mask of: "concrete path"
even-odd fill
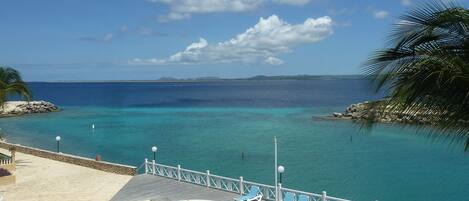
[[[4,201],[108,201],[133,177],[131,176],[114,174],[85,167],[43,158],[17,152],[16,155],[16,183],[4,186],[0,186],[0,196],[4,196]],[[10,154],[6,149],[0,149],[1,153]]]
[[[157,176],[141,174],[143,175],[134,176],[110,201],[183,201],[181,200],[202,201],[208,200],[215,201],[233,201],[233,198],[238,197],[238,195],[233,193],[223,191],[204,187],[193,184],[191,184]]]

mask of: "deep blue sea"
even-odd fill
[[[372,93],[368,81],[349,79],[319,79],[303,81],[242,81],[169,83],[30,83],[35,100],[46,100],[56,104],[63,110],[58,112],[0,119],[1,134],[12,142],[55,151],[55,136],[61,135],[61,152],[94,158],[96,154],[101,155],[103,160],[139,166],[146,157],[152,158],[151,146],[157,145],[157,162],[172,165],[180,164],[185,168],[202,171],[209,170],[214,174],[232,177],[244,176],[245,180],[273,184],[273,137],[277,136],[279,140],[279,163],[285,166],[283,186],[316,193],[326,190],[329,195],[359,201],[395,201],[399,200],[426,201],[439,201],[444,200],[469,201],[469,154],[463,152],[462,144],[427,137],[424,130],[387,124],[379,124],[369,131],[350,121],[334,121],[317,118],[338,111],[342,111],[350,104],[380,97]],[[97,128],[91,129],[93,123]]]

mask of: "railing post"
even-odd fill
[[[152,160],[152,165],[153,175],[157,174],[156,173],[156,164],[155,160]]]
[[[179,164],[177,167],[177,173],[178,181],[182,180],[181,179],[181,167]]]
[[[145,174],[148,174],[148,160],[149,159],[145,158],[144,167],[145,165]]]
[[[280,182],[278,185],[278,199],[276,200],[280,201],[283,201],[282,189],[282,185]]]
[[[327,201],[327,195],[326,191],[322,191],[322,201]]]
[[[239,187],[240,195],[243,195],[244,194],[244,190],[243,177],[241,176],[239,180]]]
[[[210,186],[210,172],[208,169],[206,172],[206,185],[208,189]]]

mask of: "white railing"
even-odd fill
[[[149,162],[146,158],[144,164],[145,170],[145,174],[150,174],[163,177],[198,185],[220,190],[236,193],[242,195],[249,193],[251,186],[258,186],[263,195],[263,200],[276,200],[275,190],[275,186],[252,182],[244,181],[243,177],[236,179],[221,176],[212,174],[208,170],[205,172],[200,172],[181,168],[181,166],[174,167],[155,163],[155,161]],[[328,196],[325,191],[320,194],[305,192],[281,187],[280,184],[279,189],[280,201],[284,194],[288,192],[294,194],[295,200],[296,201],[301,194],[307,197],[309,201],[351,201],[344,199]]]
[[[0,160],[0,165],[12,164],[10,163],[12,163],[11,159],[2,159],[4,160]]]

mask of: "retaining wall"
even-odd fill
[[[108,172],[125,175],[137,175],[137,167],[131,166],[95,160],[83,157],[68,154],[60,153],[53,152],[45,150],[29,147],[17,144],[14,144],[0,141],[0,148],[8,149],[11,147],[15,147],[17,152],[19,152],[32,155],[49,159],[68,163],[82,166]]]

